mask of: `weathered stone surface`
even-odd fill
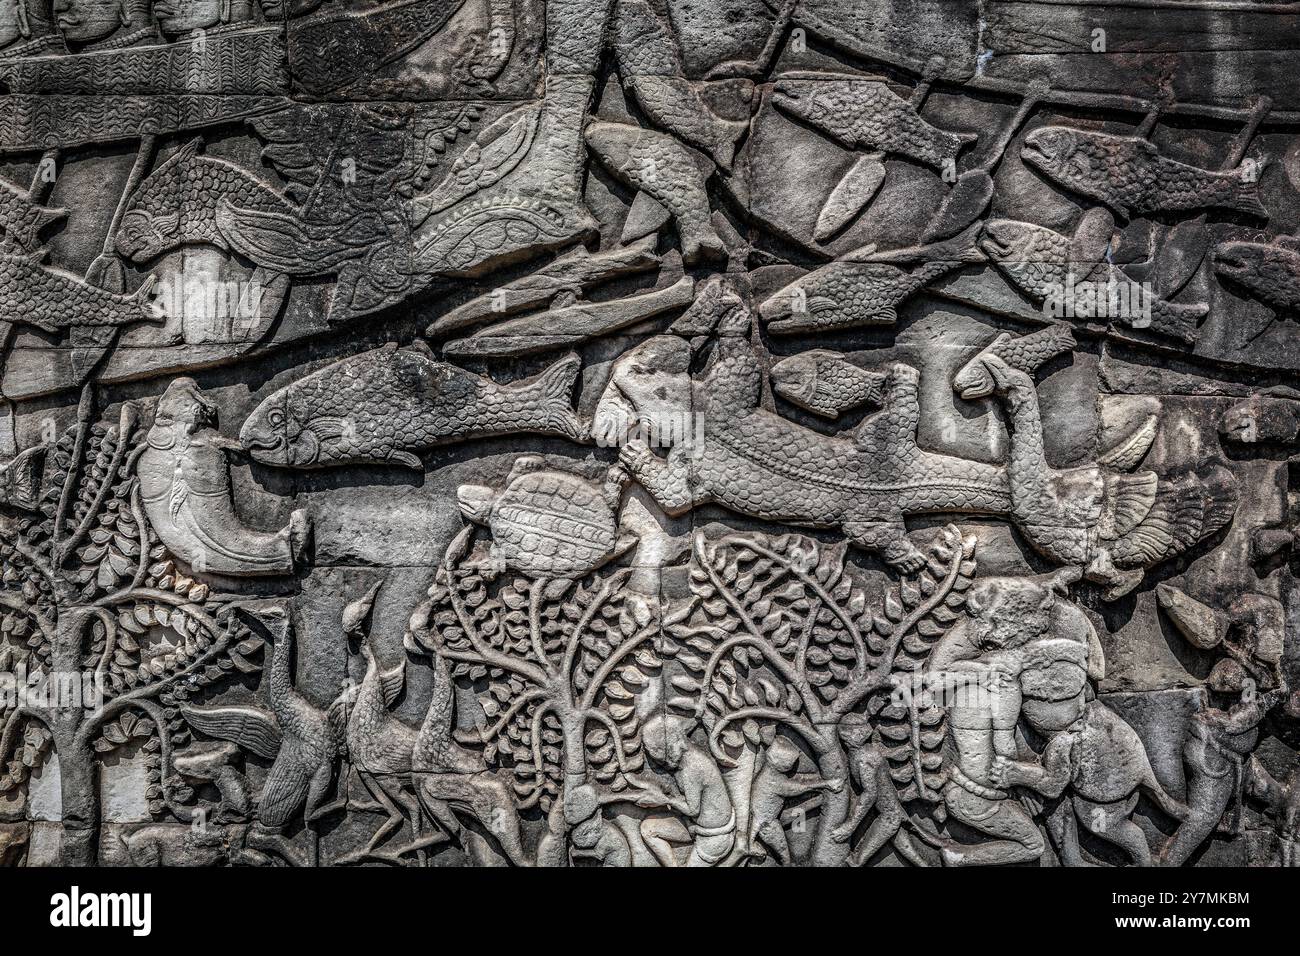
[[[858,866],[1299,864],[1300,627],[1295,464],[1300,448],[1300,114],[1296,17],[1284,5],[886,0],[388,0],[367,4],[0,0],[0,865]]]

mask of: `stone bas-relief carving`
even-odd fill
[[[1294,34],[1294,17],[1276,8],[988,4],[981,26],[905,0],[708,5],[666,0],[391,0],[365,5],[0,0],[0,292],[0,865],[257,866],[651,866],[1300,866],[1300,681],[1295,584],[1300,436],[1300,104],[1284,83],[1295,53],[1258,50],[1259,33]],[[1133,11],[1161,51],[1159,87],[1133,65]],[[1235,52],[1212,63],[1177,40],[1209,21]]]

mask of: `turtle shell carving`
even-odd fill
[[[480,486],[462,486],[459,493],[462,512],[470,519],[487,525],[492,533],[491,563],[498,572],[507,568],[535,577],[577,578],[585,575],[627,548],[633,539],[619,537],[616,507],[607,490],[579,476],[544,467],[543,460],[525,456],[516,463],[504,489],[499,492]]]

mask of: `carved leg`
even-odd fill
[[[769,820],[760,825],[756,833],[757,838],[770,850],[772,855],[780,866],[789,866],[791,857],[789,843],[784,829],[778,820]]]
[[[685,513],[699,503],[694,493],[689,457],[673,449],[667,459],[660,459],[641,439],[634,439],[627,442],[620,450],[620,461],[632,476],[668,515],[677,516]]]
[[[1047,818],[1047,829],[1057,847],[1061,863],[1064,867],[1084,867],[1093,865],[1082,854],[1079,842],[1077,819],[1070,799],[1067,795],[1059,800]]]
[[[1136,803],[1136,795],[1118,803],[1100,804],[1075,796],[1073,800],[1078,822],[1087,830],[1100,838],[1121,848],[1127,853],[1135,866],[1150,866],[1152,861],[1150,849],[1142,830],[1128,817]]]
[[[850,520],[845,523],[843,529],[850,542],[863,549],[878,553],[882,559],[902,573],[915,574],[925,566],[926,558],[906,536],[906,530],[901,520],[895,521],[870,521]]]
[[[359,770],[357,775],[370,795],[378,802],[382,810],[387,814],[387,818],[376,831],[368,843],[364,851],[365,854],[373,853],[378,845],[403,824],[404,818],[392,796],[381,782],[370,774]]]
[[[848,865],[855,867],[862,867],[888,842],[899,834],[903,821],[902,812],[880,813],[868,828],[861,841],[848,857]]]
[[[942,848],[945,864],[951,866],[982,865],[1003,865],[1036,861],[1045,848],[1045,843],[1033,819],[1020,804],[1010,799],[992,800],[970,793],[955,785],[950,785],[945,793],[945,800],[950,811],[958,820],[996,839],[967,846]]]

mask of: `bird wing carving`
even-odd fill
[[[276,761],[267,777],[259,800],[258,811],[258,821],[267,826],[280,826],[288,822],[301,805],[307,793],[310,777],[307,768],[301,760],[282,758]]]
[[[212,737],[231,741],[259,756],[270,759],[276,757],[281,747],[282,737],[279,729],[272,716],[254,707],[240,706],[210,707],[183,706],[180,711],[191,726]]]

